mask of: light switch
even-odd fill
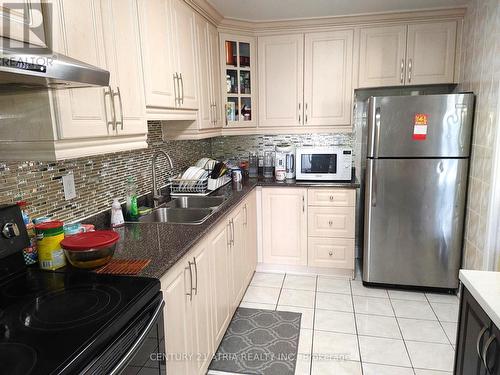
[[[75,198],[76,196],[76,191],[75,186],[74,177],[73,173],[67,173],[69,174],[62,176],[63,186],[64,190],[65,200],[69,200]]]

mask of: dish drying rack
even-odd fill
[[[216,179],[214,179],[207,177],[199,179],[182,179],[182,173],[174,177],[169,179],[169,186],[171,190],[171,196],[184,196],[188,195],[197,196],[206,196],[210,194],[221,187],[227,184],[231,181],[230,177],[226,175],[220,177]]]

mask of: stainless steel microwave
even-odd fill
[[[340,181],[352,181],[352,148],[332,146],[326,146],[317,147],[313,146],[311,147],[300,147],[296,149],[296,180]]]

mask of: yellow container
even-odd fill
[[[63,250],[60,245],[60,243],[64,238],[64,230],[62,221],[50,221],[38,224],[35,227],[37,239],[38,255],[40,266],[40,268],[48,270],[54,270],[62,267],[66,265],[66,259]]]

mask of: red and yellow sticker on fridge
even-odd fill
[[[427,136],[428,124],[428,114],[417,113],[414,117],[413,138],[413,140],[417,141],[421,141],[426,140]]]

